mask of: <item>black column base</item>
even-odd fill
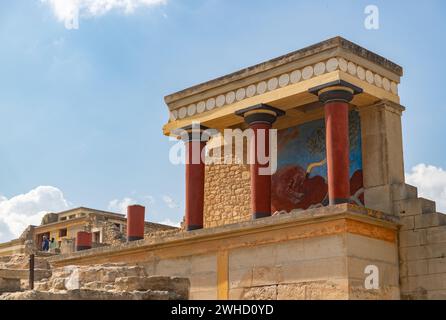
[[[76,251],[82,251],[91,249],[93,247],[87,246],[76,246]]]
[[[253,219],[259,219],[269,217],[271,216],[271,213],[269,212],[266,213],[262,212],[258,212],[253,214]]]
[[[128,236],[127,240],[128,242],[141,240],[145,238],[144,237],[136,236]]]
[[[203,229],[203,225],[191,225],[187,226],[186,230],[188,231],[192,231],[196,230]]]
[[[350,203],[350,199],[338,198],[334,198],[336,199],[330,199],[329,204],[330,205],[335,205],[339,204]]]

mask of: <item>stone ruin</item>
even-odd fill
[[[185,300],[189,298],[189,290],[190,284],[189,279],[176,277],[156,276],[149,275],[144,267],[139,265],[115,264],[108,264],[81,266],[70,266],[58,268],[53,268],[47,261],[48,255],[37,254],[35,258],[35,277],[34,290],[30,290],[29,283],[29,258],[25,255],[16,255],[4,257],[0,257],[0,300]]]

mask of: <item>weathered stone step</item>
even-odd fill
[[[415,217],[415,229],[429,228],[431,227],[442,226],[446,225],[446,215],[441,213],[429,213],[427,214],[423,214]]]
[[[416,187],[408,184],[402,183],[400,184],[393,184],[392,187],[392,195],[393,201],[397,201],[410,199],[414,199],[418,198],[418,192]]]
[[[436,203],[431,200],[423,198],[415,198],[413,199],[409,199],[397,201],[394,202],[394,208],[395,212],[400,214],[402,216],[407,216],[424,214],[435,213],[436,211]]]
[[[20,279],[25,280],[29,278],[29,270],[17,269],[0,269],[0,277],[6,279]],[[39,281],[43,279],[51,277],[52,272],[50,270],[40,269],[36,269],[34,272],[34,277],[35,281]]]
[[[434,226],[427,228],[423,228],[414,230],[413,228],[410,230],[400,230],[399,235],[400,247],[409,247],[427,245],[433,244],[442,243],[446,246],[446,225],[442,225],[438,226]]]

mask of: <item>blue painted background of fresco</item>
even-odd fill
[[[321,161],[326,158],[325,135],[325,123],[324,119],[320,119],[296,126],[278,131],[278,169],[288,164],[298,165],[306,170],[309,164]],[[358,112],[352,110],[349,114],[350,132],[350,177],[358,170],[362,170],[361,134],[359,116]],[[327,167],[325,163],[324,165],[314,168],[311,172],[310,177],[318,175],[327,179]],[[287,141],[281,140],[287,135],[294,136]]]

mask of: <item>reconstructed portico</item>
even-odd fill
[[[399,106],[398,86],[402,72],[401,67],[344,39],[338,37],[214,80],[190,88],[166,97],[170,112],[170,121],[164,127],[164,134],[169,135],[178,128],[184,128],[196,122],[205,127],[216,129],[221,132],[225,129],[266,129],[273,128],[281,131],[319,119],[324,119],[325,129],[324,157],[320,159],[326,166],[327,204],[351,203],[349,149],[349,111],[358,112],[360,121],[356,139],[362,142],[360,171],[363,203],[366,207],[392,214],[390,188],[392,184],[404,183],[403,156],[389,157],[385,154],[390,150],[395,154],[402,154],[401,126],[399,118],[404,107]],[[231,222],[243,221],[252,216],[256,218],[270,215],[281,208],[271,208],[271,177],[258,175],[258,164],[253,163],[248,173],[246,166],[239,166],[243,176],[250,176],[249,190],[237,191],[246,197],[231,204],[234,211],[242,204],[245,212],[230,212]],[[389,146],[384,146],[375,140],[375,133],[382,124],[376,122],[371,124],[375,115],[372,110],[378,110],[383,105],[387,106],[384,111],[396,126],[389,127],[383,134]],[[196,216],[203,216],[202,226],[208,226],[225,224],[225,213],[221,213],[220,221],[207,221],[212,213],[207,201],[212,191],[208,184],[203,190],[203,213],[197,211]],[[222,147],[227,141],[218,136],[208,142],[208,150]],[[229,191],[221,198],[225,202],[235,196],[235,191]],[[385,179],[377,185],[372,181],[381,176]],[[226,181],[222,179],[221,184],[235,184],[239,181]],[[202,178],[205,185],[208,178],[205,174]],[[264,149],[268,150],[269,144],[265,141]],[[383,158],[374,160],[380,153]],[[208,166],[208,171],[213,170],[213,166]],[[187,182],[186,193],[190,193]],[[244,180],[240,175],[237,180]]]

